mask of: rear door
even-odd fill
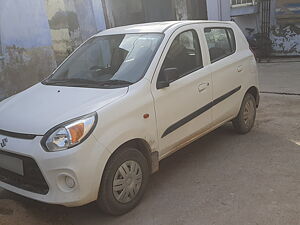
[[[240,103],[241,95],[242,82],[244,70],[245,59],[237,51],[236,40],[234,30],[229,26],[206,26],[204,28],[204,32],[208,47],[210,59],[210,63],[209,68],[212,73],[213,95],[213,108],[212,112],[213,118],[213,126],[220,123],[235,115]]]
[[[164,157],[180,144],[190,140],[200,132],[208,128],[211,122],[211,109],[206,107],[212,100],[211,74],[207,68],[203,65],[203,56],[202,39],[200,43],[197,29],[198,25],[191,25],[182,27],[175,31],[169,40],[160,61],[152,83],[152,92],[155,104],[160,152],[160,157]],[[157,83],[161,78],[162,70],[175,67],[178,71],[178,76],[172,80],[169,86],[161,89],[157,88]]]

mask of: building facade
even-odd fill
[[[206,0],[207,2],[207,10],[208,20],[229,21],[231,20],[231,0]]]
[[[243,31],[247,38],[254,33],[261,33],[266,32],[272,43],[271,55],[276,56],[300,56],[300,4],[299,0],[231,0],[231,10],[230,8],[231,19],[237,23]],[[268,7],[264,7],[265,5],[269,5]]]
[[[207,19],[206,0],[91,0],[0,0],[0,101],[5,98],[25,89],[38,82],[50,74],[56,67],[60,63],[77,47],[85,40],[94,34],[107,28],[130,24],[158,21],[194,19]]]
[[[260,33],[265,30],[266,18],[268,23],[267,30],[272,43],[272,54],[278,56],[300,56],[300,0],[25,0],[0,0],[0,100],[27,88],[50,74],[62,60],[66,58],[74,49],[90,36],[104,29],[124,25],[148,22],[172,20],[200,19],[205,20],[233,20],[238,24],[246,36],[256,33]],[[269,2],[270,6],[267,13],[261,2]]]
[[[174,20],[201,19],[207,19],[206,0],[139,0],[102,0],[102,2],[106,16],[106,21],[107,27],[112,27],[133,24],[139,23],[152,22]]]

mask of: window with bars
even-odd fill
[[[248,6],[256,5],[257,4],[257,0],[231,0],[231,3],[232,7]]]

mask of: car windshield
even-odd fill
[[[163,34],[146,33],[148,34],[124,34],[104,36],[95,37],[89,40],[71,55],[69,59],[62,64],[51,76],[42,82],[43,84],[48,85],[73,86],[103,88],[115,88],[127,86],[140,80],[145,74],[163,38]]]

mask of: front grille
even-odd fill
[[[18,155],[10,153],[2,152],[1,151],[0,155],[2,154],[20,159],[23,161],[24,175],[24,176],[11,172],[5,169],[0,168],[0,181],[30,192],[46,195],[49,191],[49,187],[44,178],[38,166],[34,160],[28,157]]]

